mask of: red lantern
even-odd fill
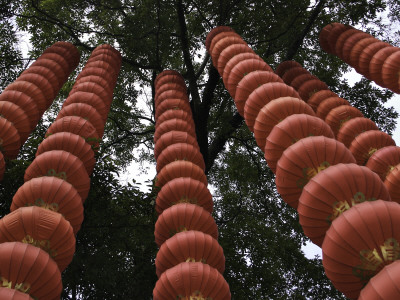
[[[317,92],[308,99],[307,104],[311,106],[314,111],[315,113],[320,103],[324,101],[325,99],[333,97],[337,97],[339,96],[335,93],[329,90],[322,90]]]
[[[102,78],[108,82],[111,86],[114,86],[116,82],[116,80],[107,70],[97,67],[84,67],[82,71],[79,73],[75,82],[78,82],[83,78],[87,76],[98,76]]]
[[[36,106],[41,114],[47,109],[47,106],[45,97],[43,93],[39,88],[38,86],[32,83],[27,81],[17,80],[10,84],[6,87],[5,91],[18,91],[23,93],[28,96],[34,100]]]
[[[184,299],[194,298],[201,299],[226,300],[231,300],[229,286],[221,274],[215,269],[206,264],[193,262],[184,262],[174,267],[169,269],[162,274],[153,291],[153,300],[166,300],[183,298]]]
[[[245,104],[244,113],[246,124],[252,132],[253,130],[254,123],[261,109],[272,100],[282,97],[289,97],[300,98],[297,92],[291,87],[283,83],[277,82],[270,82],[262,85],[253,91],[249,96]]]
[[[50,106],[56,95],[57,91],[58,91],[57,86],[53,86],[49,80],[47,78],[40,74],[34,73],[23,73],[22,75],[17,78],[17,80],[21,80],[30,82],[38,86],[43,93],[45,97],[47,106]]]
[[[325,83],[318,79],[314,79],[316,80],[310,80],[305,82],[299,87],[298,92],[300,96],[303,100],[307,102],[310,97],[317,92],[321,90],[328,90],[328,86]]]
[[[346,297],[353,299],[357,299],[361,290],[367,282],[381,270],[384,266],[392,263],[400,257],[400,248],[399,244],[400,236],[400,206],[398,203],[379,200],[376,201],[366,202],[356,205],[343,213],[334,221],[327,232],[322,246],[323,256],[323,265],[327,276],[338,290],[344,293]]]
[[[96,83],[96,84],[101,86],[102,87],[106,90],[108,96],[112,95],[113,93],[113,87],[112,83],[107,81],[105,78],[95,75],[87,75],[89,76],[81,77],[79,80],[75,81],[74,87],[80,85],[78,84],[87,83]]]
[[[308,81],[313,80],[318,80],[318,78],[310,73],[304,73],[306,74],[301,74],[297,76],[292,80],[290,84],[294,89],[298,90],[302,84]]]
[[[364,32],[358,31],[358,33],[353,34],[349,37],[347,38],[342,47],[342,57],[341,57],[346,63],[350,64],[350,58],[353,52],[353,49],[358,42],[364,39],[367,39],[372,37],[372,36]]]
[[[371,79],[371,77],[369,73],[369,66],[372,59],[375,54],[380,50],[387,47],[390,47],[390,44],[383,42],[378,41],[380,42],[376,42],[369,45],[365,48],[363,50],[359,57],[358,64],[359,67],[358,72],[364,75],[366,78]]]
[[[176,178],[166,183],[161,189],[157,196],[156,201],[156,210],[160,215],[162,211],[173,205],[180,203],[189,203],[198,205],[202,207],[211,213],[213,209],[213,204],[212,197],[210,192],[205,184],[197,180],[187,177],[183,177],[179,178]]]
[[[320,172],[333,165],[340,163],[354,163],[356,162],[350,151],[341,143],[333,139],[321,136],[316,137],[308,137],[300,140],[285,150],[278,162],[276,174],[276,183],[277,189],[283,200],[291,206],[297,209],[298,200],[303,189],[310,179]]]
[[[227,26],[218,26],[214,28],[207,34],[207,36],[205,42],[206,48],[208,52],[210,47],[210,46],[215,36],[223,32],[233,32],[235,31],[231,28]]]
[[[400,148],[396,146],[386,146],[376,151],[368,160],[366,167],[367,167],[379,175],[382,181],[384,181],[387,175],[393,170],[396,165],[400,164]]]
[[[29,117],[25,114],[24,110],[17,105],[11,102],[5,101],[0,101],[0,115],[4,118],[11,122],[17,130],[21,140],[21,145],[25,142],[31,132]]]
[[[338,97],[330,97],[328,98],[327,98],[318,105],[316,113],[318,117],[319,117],[323,120],[325,120],[327,115],[328,115],[331,110],[339,106],[346,105],[350,106],[350,103],[345,99]]]
[[[199,150],[198,144],[196,139],[186,131],[169,131],[160,136],[156,143],[155,142],[154,153],[156,160],[158,160],[158,157],[164,149],[173,144],[180,143],[184,143],[189,144],[191,145]]]
[[[50,83],[56,94],[58,91],[61,87],[64,82],[60,82],[58,77],[56,76],[55,71],[48,68],[49,67],[37,66],[30,66],[29,68],[24,71],[21,75],[21,76],[27,74],[38,74],[46,78]]]
[[[255,54],[255,52],[250,48],[246,45],[242,44],[234,44],[232,45],[227,47],[221,52],[217,62],[218,72],[223,76],[225,67],[230,60],[235,56],[240,55],[244,53],[250,53]]]
[[[98,96],[106,106],[108,111],[108,109],[112,100],[112,93],[109,93],[106,89],[106,88],[94,82],[83,82],[79,83],[75,83],[73,87],[70,92],[68,97],[70,97],[74,94],[79,92],[83,92],[93,94]]]
[[[155,185],[161,188],[168,182],[176,178],[189,177],[199,181],[206,185],[208,184],[206,175],[203,170],[198,166],[188,161],[178,160],[165,165],[157,175],[156,181]]]
[[[157,276],[160,277],[163,272],[183,262],[200,262],[209,265],[217,270],[222,274],[225,269],[225,259],[222,248],[215,239],[209,235],[199,231],[192,231],[187,231],[178,233],[163,243],[157,254],[155,262]]]
[[[368,38],[364,38],[358,41],[351,50],[348,64],[350,65],[358,71],[359,71],[359,66],[358,61],[359,63],[359,58],[365,48],[372,44],[373,43],[378,42],[380,41],[375,38],[372,37],[372,36]]]
[[[36,155],[37,156],[45,152],[53,150],[63,150],[68,152],[74,155],[80,159],[84,165],[88,175],[92,174],[95,163],[94,152],[89,144],[83,138],[78,135],[68,132],[58,132],[48,137],[42,141],[37,150]]]
[[[335,52],[337,56],[343,60],[344,60],[344,46],[348,39],[355,35],[355,34],[362,33],[362,32],[356,29],[352,28],[348,30],[347,30],[339,35],[339,36],[335,44]]]
[[[221,32],[216,35],[215,36],[212,41],[211,40],[210,46],[208,51],[210,54],[211,55],[214,49],[216,44],[221,40],[227,37],[236,37],[241,39],[241,38],[237,33],[233,31],[228,31],[230,32]],[[214,67],[217,67],[217,61],[213,62]],[[248,48],[247,44],[246,45]],[[226,49],[226,46],[225,47]]]
[[[344,124],[340,129],[336,137],[338,141],[342,142],[346,147],[350,147],[351,144],[354,139],[360,134],[366,131],[373,130],[379,130],[375,123],[369,119],[367,118],[359,117],[350,120],[344,123]]]
[[[221,75],[222,76],[225,87],[227,88],[228,84],[229,76],[233,68],[234,68],[241,62],[248,59],[253,59],[263,62],[261,63],[265,63],[260,56],[252,52],[244,52],[233,57],[227,62]],[[238,45],[245,46],[246,45],[238,44],[234,44],[238,46],[240,46]]]
[[[169,99],[179,99],[186,100],[188,103],[189,99],[187,93],[179,90],[168,90],[156,95],[158,96],[153,99],[155,99],[155,103],[156,109],[164,100]]]
[[[49,177],[45,176],[43,177],[34,178],[26,182],[18,189],[13,198],[10,209],[11,213],[21,207],[32,206],[36,206],[60,213],[64,216],[66,220],[70,222],[75,234],[78,232],[83,221],[83,203],[81,198],[75,188],[70,183],[56,177]]]
[[[346,105],[342,105],[330,110],[330,111],[325,118],[325,122],[331,127],[333,132],[334,132],[335,136],[337,135],[340,129],[345,123],[351,119],[359,117],[364,117],[360,110],[352,106]]]
[[[26,293],[32,296],[32,298],[38,299],[59,300],[61,296],[62,286],[61,275],[57,265],[46,252],[34,246],[18,242],[0,243],[0,285]]]
[[[7,215],[0,219],[0,243],[9,242],[21,242],[38,247],[47,252],[57,264],[61,272],[71,263],[75,250],[75,237],[71,225],[61,214],[35,206],[31,207],[22,207]]]
[[[272,72],[268,71],[253,71],[246,75],[239,83],[237,87],[234,100],[238,111],[244,117],[244,111],[245,103],[252,92],[257,88],[262,85],[266,83],[273,82],[279,82],[283,83],[282,79],[278,76]]]
[[[387,146],[395,146],[396,144],[390,135],[379,130],[371,130],[362,133],[357,136],[352,142],[349,148],[356,160],[359,165],[365,165],[372,154],[376,152],[377,150]]]
[[[315,115],[313,110],[303,101],[297,98],[287,97],[281,97],[271,101],[262,108],[259,112],[255,121],[253,129],[255,138],[258,145],[262,150],[264,150],[267,138],[270,133],[275,125],[282,121],[287,117],[291,115],[298,114],[307,114],[313,116]]]
[[[388,56],[384,62],[382,67],[381,74],[382,78],[383,86],[388,88],[395,92],[396,93],[400,93],[399,75],[400,65],[400,52],[398,51],[397,51]]]
[[[231,35],[223,38],[210,47],[210,52],[214,66],[217,67],[216,64],[218,61],[219,56],[222,51],[227,47],[234,44],[242,44],[247,45],[243,40],[241,37]]]
[[[276,165],[282,154],[286,149],[299,140],[311,136],[325,136],[329,138],[334,138],[334,135],[330,127],[323,121],[319,118],[305,114],[296,114],[287,117],[281,122],[275,126],[273,128],[266,141],[265,149],[265,158],[269,166],[274,173],[276,173]]]
[[[164,166],[173,161],[178,160],[186,160],[194,163],[204,170],[205,170],[205,165],[203,157],[197,148],[189,144],[181,143],[176,143],[171,145],[164,149],[158,157],[156,169],[158,174]]]
[[[294,68],[287,70],[283,76],[282,77],[283,80],[286,84],[291,85],[292,81],[299,76],[304,75],[310,75],[310,72],[305,69],[302,67],[294,67]]]
[[[156,91],[155,94],[154,99],[157,99],[160,95],[161,94],[166,91],[177,91],[186,94],[187,92],[187,90],[186,85],[182,85],[178,83],[167,83],[160,86],[159,87]],[[176,98],[174,97],[173,97],[171,98]]]
[[[166,133],[172,131],[181,131],[186,132],[195,138],[196,138],[195,128],[189,123],[181,119],[178,119],[174,118],[176,119],[172,119],[162,122],[157,128],[157,129],[154,134],[154,142],[156,143],[161,136]]]
[[[275,72],[279,77],[284,77],[282,76],[286,73],[285,72],[293,68],[297,67],[301,67],[303,66],[299,63],[295,61],[289,60],[290,61],[285,61],[279,64],[276,69]]]
[[[162,101],[158,106],[155,113],[155,119],[158,120],[158,117],[166,111],[169,110],[183,110],[189,114],[193,114],[192,113],[188,100],[178,99],[165,99],[167,100]]]
[[[76,103],[84,103],[94,107],[99,113],[104,123],[107,119],[108,111],[109,111],[107,106],[104,102],[100,97],[93,93],[79,91],[74,93],[67,98],[64,103],[62,107],[63,108],[69,105]]]
[[[384,183],[388,189],[392,199],[392,201],[397,201],[395,202],[400,203],[400,165],[398,164],[389,172],[385,179]]]
[[[372,201],[380,199],[390,201],[390,196],[388,190],[380,179],[379,176],[367,168],[359,166],[355,164],[339,164],[329,168],[313,177],[304,188],[299,200],[299,204],[297,209],[299,214],[299,221],[303,228],[304,233],[317,245],[321,247],[326,232],[333,221],[341,214],[355,205],[367,201]]]
[[[1,299],[12,300],[33,300],[29,295],[22,292],[16,291],[18,290],[8,288],[6,287],[0,287],[0,297]]]
[[[218,230],[214,219],[208,211],[198,205],[186,203],[179,203],[164,210],[159,216],[155,225],[155,242],[159,247],[168,239],[175,235],[176,233],[184,231],[195,230],[208,234],[215,239],[218,239]]]
[[[52,176],[60,178],[72,184],[76,190],[77,190],[83,201],[87,198],[90,187],[90,179],[82,162],[79,158],[68,152],[59,150],[52,150],[44,153],[37,156],[26,170],[24,177],[25,182],[33,178],[44,176]]]
[[[400,261],[398,260],[384,267],[378,274],[371,278],[367,285],[362,289],[358,300],[365,300],[388,299],[400,299],[400,288],[399,284],[400,280]]]
[[[17,130],[12,123],[4,118],[0,117],[0,144],[1,150],[4,156],[11,159],[15,159],[17,157],[21,143],[19,134]]]
[[[400,49],[399,48],[390,46],[391,47],[386,47],[381,49],[373,55],[369,65],[369,77],[379,85],[383,86],[384,84],[382,77],[382,71],[383,65],[386,59],[393,54],[400,51]]]
[[[186,122],[192,127],[194,128],[194,123],[192,115],[183,110],[168,110],[161,114],[156,121],[155,128],[157,131],[158,129],[159,125],[168,120],[175,119],[180,119]]]

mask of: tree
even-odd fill
[[[386,39],[387,29],[378,16],[388,7],[395,7],[397,1],[334,1],[330,0],[308,1],[276,1],[225,0],[217,1],[152,0],[132,1],[72,0],[21,0],[8,3],[9,9],[2,22],[8,22],[15,16],[19,28],[30,32],[33,49],[29,55],[36,57],[47,47],[59,40],[71,41],[82,51],[80,70],[94,46],[106,42],[115,46],[123,55],[123,64],[106,128],[106,134],[97,158],[96,168],[92,178],[90,195],[85,204],[85,220],[77,238],[77,255],[63,275],[64,290],[63,299],[149,299],[156,280],[154,265],[156,249],[153,233],[156,218],[154,207],[156,191],[142,192],[135,184],[123,185],[116,178],[134,160],[155,162],[152,155],[154,126],[154,77],[164,69],[175,69],[182,73],[188,85],[198,141],[205,161],[208,178],[214,190],[215,216],[220,232],[220,242],[225,252],[227,269],[225,273],[234,299],[344,299],[324,275],[320,259],[307,260],[300,249],[307,239],[303,234],[295,212],[281,200],[276,191],[274,178],[253,138],[236,109],[204,47],[205,36],[216,25],[230,25],[272,67],[287,59],[293,59],[299,62],[376,122],[380,128],[390,133],[394,129],[396,113],[382,106],[393,94],[377,90],[365,79],[351,88],[340,78],[349,68],[336,58],[323,52],[318,45],[318,34],[322,26],[333,21],[353,24]],[[3,200],[2,215],[6,214],[13,194],[21,184],[24,170],[32,159],[48,124],[54,117],[72,85],[74,77],[65,85],[55,103],[24,147],[18,159],[8,162],[8,170],[0,191]],[[18,68],[21,60],[3,58],[8,65]],[[9,73],[1,88],[16,77]],[[398,15],[392,14],[393,20],[398,20]],[[2,45],[13,45],[2,40]]]

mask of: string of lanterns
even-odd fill
[[[243,116],[248,127],[254,134],[258,145],[264,153],[268,164],[276,175],[276,186],[283,200],[298,211],[301,224],[306,235],[316,244],[322,246],[325,272],[336,288],[352,299],[356,299],[365,285],[360,299],[374,299],[375,289],[366,284],[383,268],[399,258],[400,251],[396,220],[400,217],[400,205],[392,201],[392,190],[400,190],[394,178],[392,189],[389,183],[381,181],[382,175],[398,177],[393,171],[400,162],[397,148],[390,136],[378,130],[377,126],[344,100],[328,89],[327,85],[311,74],[295,61],[287,61],[279,65],[275,73],[230,27],[220,26],[212,30],[207,36],[206,47],[228,91],[233,98],[239,113]],[[398,288],[392,287],[384,290],[394,292],[385,299],[399,298]],[[368,167],[373,161],[376,169]],[[380,170],[380,174],[374,173],[375,169]],[[387,153],[391,151],[397,155]]]
[[[36,157],[26,171],[24,178],[25,182],[18,190],[12,199],[11,212],[0,220],[0,249],[2,262],[0,264],[1,286],[27,294],[31,297],[7,291],[2,292],[7,299],[59,299],[62,291],[61,272],[71,263],[75,250],[75,237],[83,221],[83,205],[90,188],[90,178],[95,162],[95,157],[104,128],[121,64],[121,54],[109,45],[105,44],[95,48],[77,79],[56,120],[47,130],[45,138],[38,148]],[[62,54],[68,57],[68,51]]]
[[[183,78],[178,72],[171,70],[165,70],[158,75],[155,81],[155,96],[156,122],[154,138],[155,146],[154,153],[156,160],[157,177],[155,184],[159,190],[156,200],[156,210],[159,216],[155,226],[155,240],[159,248],[155,262],[157,275],[159,278],[153,291],[153,299],[199,299],[225,299],[230,299],[229,287],[222,275],[225,269],[225,259],[222,248],[217,242],[218,232],[216,224],[211,214],[213,207],[213,203],[211,194],[207,187],[207,179],[204,172],[205,165],[197,143],[194,124],[187,94],[186,86]]]

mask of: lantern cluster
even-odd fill
[[[195,129],[185,83],[183,78],[177,71],[167,70],[159,74],[155,81],[155,92],[156,124],[154,138],[155,145],[154,152],[156,160],[157,177],[155,185],[159,188],[156,200],[156,210],[159,216],[155,226],[155,240],[159,248],[156,259],[156,273],[159,278],[153,292],[154,299],[230,299],[229,287],[222,275],[225,268],[225,258],[222,249],[217,240],[218,236],[217,226],[211,214],[213,207],[212,197],[207,187],[207,179],[204,172],[205,166],[196,138]]]
[[[25,142],[30,134],[35,128],[42,115],[49,107],[72,71],[75,69],[79,62],[80,55],[76,47],[70,43],[66,42],[57,42],[45,50],[43,54],[11,84],[9,84],[0,96],[0,150],[2,153],[0,160],[0,180],[2,180],[4,169],[4,157],[10,159],[15,159],[19,152],[20,148]]]
[[[234,99],[239,112],[243,115],[250,130],[254,132],[257,143],[264,152],[268,164],[276,175],[276,184],[282,199],[298,211],[300,222],[306,235],[323,249],[323,264],[327,275],[336,287],[348,297],[353,299],[357,298],[364,285],[384,267],[400,257],[398,222],[400,215],[400,204],[391,201],[388,185],[383,183],[380,176],[364,165],[372,154],[377,154],[385,149],[398,149],[391,138],[380,132],[373,122],[365,118],[345,100],[328,90],[326,85],[301,67],[297,62],[290,61],[282,63],[273,74],[264,67],[244,70],[235,86],[229,84],[237,74],[229,75],[235,67],[226,68],[233,61],[236,66],[250,60],[248,54],[239,60],[240,55],[251,52],[245,44],[231,28],[219,27],[209,32],[207,47],[219,72],[222,76],[226,87]],[[382,165],[375,167],[385,173],[392,169],[399,156],[397,152],[392,158],[383,162],[382,155],[377,159]],[[362,154],[355,150],[357,141],[372,132],[377,134],[386,141],[375,138],[373,142],[362,141]],[[227,63],[221,55],[224,51],[230,55]],[[243,51],[230,52],[233,48],[241,48]],[[399,298],[398,292],[387,299]]]
[[[359,73],[383,87],[391,90],[396,93],[400,93],[400,79],[399,75],[400,67],[400,48],[392,46],[375,38],[371,35],[362,31],[356,29],[351,26],[338,23],[331,23],[323,28],[319,37],[320,44],[323,50],[340,58],[355,69]]]
[[[28,294],[35,299],[59,299],[62,290],[61,273],[71,262],[75,251],[76,235],[83,221],[83,204],[88,195],[90,184],[90,178],[95,162],[95,153],[98,148],[99,138],[103,133],[108,111],[111,105],[112,95],[121,63],[121,55],[109,45],[103,45],[96,48],[76,81],[55,122],[49,127],[44,140],[39,146],[34,160],[26,170],[24,178],[25,182],[18,190],[12,199],[11,212],[0,220],[0,249],[2,260],[0,270],[2,285]],[[98,112],[98,107],[106,107],[104,112]]]

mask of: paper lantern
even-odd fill
[[[351,65],[350,62],[350,58],[353,52],[353,49],[358,42],[364,39],[371,38],[372,36],[364,32],[359,31],[356,33],[354,33],[349,36],[344,43],[342,47],[341,59],[343,60],[347,63]]]
[[[399,48],[390,46],[391,47],[386,47],[381,49],[374,54],[370,62],[369,67],[369,77],[379,85],[383,86],[384,84],[382,77],[382,68],[384,63],[387,58],[396,52],[399,52],[400,50]]]
[[[337,289],[345,294],[345,296],[351,299],[357,299],[361,290],[367,282],[381,270],[385,266],[400,258],[400,248],[399,244],[400,236],[400,206],[398,203],[379,200],[376,201],[366,202],[356,205],[343,213],[334,221],[327,232],[322,246],[323,256],[322,260],[326,275]]]
[[[341,105],[330,110],[326,117],[325,118],[325,122],[331,127],[333,132],[334,132],[335,136],[337,135],[340,129],[345,123],[351,119],[359,117],[364,117],[360,110],[352,106],[346,105]]]
[[[388,146],[395,146],[396,144],[390,135],[379,130],[369,130],[358,135],[352,142],[349,148],[356,160],[359,165],[365,165],[372,154],[376,152],[379,149]]]
[[[318,105],[316,113],[317,117],[319,117],[323,120],[325,120],[327,115],[328,115],[331,110],[339,106],[346,105],[350,106],[350,103],[345,99],[338,97],[330,97],[328,98],[327,98]]]
[[[195,230],[208,234],[215,239],[218,239],[218,229],[214,219],[208,211],[198,205],[186,203],[179,203],[164,210],[159,216],[155,225],[155,232],[154,230],[156,244],[160,247],[165,241],[175,235],[176,233],[184,231]]]
[[[156,201],[156,210],[160,215],[162,211],[173,205],[180,203],[189,203],[198,205],[202,207],[211,213],[213,209],[213,204],[212,197],[210,192],[205,184],[197,180],[187,177],[183,177],[179,178],[176,178],[166,183],[161,189],[157,196]]]
[[[372,44],[373,43],[378,42],[380,41],[376,39],[371,36],[368,38],[364,38],[358,41],[351,50],[349,59],[348,63],[354,68],[358,71],[359,71],[359,67],[358,62],[359,62],[359,58],[365,48]]]
[[[65,81],[66,81],[68,75],[58,63],[51,59],[38,59],[30,66],[33,67],[44,67],[52,70],[56,77],[57,77],[57,81],[59,82],[58,89],[60,89]]]
[[[24,177],[25,182],[33,178],[44,176],[52,176],[60,178],[72,184],[76,190],[77,190],[83,201],[87,198],[90,187],[90,179],[82,162],[79,158],[68,152],[60,150],[53,150],[51,151],[45,152],[37,156],[26,170]]]
[[[344,60],[344,53],[345,51],[344,46],[345,44],[348,40],[349,39],[356,34],[362,33],[361,31],[354,28],[350,28],[352,29],[347,30],[339,35],[339,36],[335,44],[335,51],[337,56],[343,60]]]
[[[195,147],[189,144],[181,143],[176,143],[171,145],[164,149],[158,157],[157,161],[157,165],[156,167],[157,173],[167,164],[176,160],[186,160],[191,162],[197,165],[205,171],[205,165],[203,157],[199,150]]]
[[[155,99],[155,103],[156,109],[164,100],[169,99],[179,99],[186,100],[188,103],[189,99],[187,93],[182,91],[176,90],[168,90],[161,93],[156,97],[153,99]]]
[[[57,264],[61,272],[71,263],[75,250],[75,237],[71,225],[61,214],[42,208],[35,206],[31,207],[22,207],[7,215],[0,219],[0,243],[9,242],[23,242],[40,248],[47,252]]]
[[[102,102],[106,104],[107,110],[111,104],[112,98],[112,93],[108,92],[105,87],[102,86],[97,83],[93,82],[83,82],[79,83],[75,83],[68,96],[69,97],[76,93],[81,92],[89,93],[97,95],[102,101]]]
[[[221,75],[223,79],[223,82],[226,88],[228,88],[229,75],[231,74],[232,69],[233,69],[240,63],[245,60],[252,59],[256,59],[254,60],[260,61],[265,64],[261,57],[256,54],[252,52],[246,52],[237,55],[233,57],[227,62]],[[237,45],[239,45],[246,46],[241,44],[236,44]]]
[[[49,177],[46,176],[42,177],[34,178],[26,182],[18,189],[13,198],[10,209],[11,213],[21,207],[32,206],[36,206],[50,210],[62,214],[71,225],[75,234],[79,231],[84,218],[83,213],[83,203],[81,198],[75,188],[69,183],[59,178],[51,176]]]
[[[195,231],[191,230],[175,234],[174,236],[164,242],[157,254],[155,262],[157,276],[160,277],[163,272],[183,262],[200,262],[209,265],[217,270],[222,274],[225,269],[225,259],[222,248],[215,239],[209,235],[199,231]]]
[[[245,53],[251,53],[255,54],[255,53],[251,48],[246,45],[242,44],[234,44],[232,45],[227,47],[221,52],[217,63],[218,71],[221,76],[224,74],[224,70],[228,62],[235,56]]]
[[[311,106],[314,111],[315,113],[320,103],[324,101],[325,99],[333,97],[337,97],[339,96],[335,93],[329,90],[322,90],[317,92],[313,95],[307,100],[307,104]]]
[[[30,295],[35,299],[59,300],[61,296],[62,286],[61,275],[57,265],[46,252],[34,246],[18,242],[0,243],[0,269],[1,279],[0,286],[12,289],[26,293]]]
[[[56,121],[64,117],[69,116],[74,116],[79,117],[85,119],[91,123],[96,130],[98,137],[101,138],[104,132],[104,123],[103,119],[97,110],[93,106],[83,103],[74,103],[69,105],[62,108],[59,112],[57,116]]]
[[[388,173],[385,179],[384,183],[388,189],[391,196],[392,200],[398,203],[400,203],[400,166],[399,164],[395,166],[394,166],[392,170]]]
[[[74,155],[80,159],[84,165],[88,175],[92,174],[95,163],[94,152],[89,144],[83,138],[78,135],[68,132],[58,132],[48,137],[42,141],[37,150],[36,155],[37,156],[45,152],[53,150],[63,150],[68,152]]]
[[[43,93],[45,97],[47,106],[50,106],[56,95],[58,90],[57,86],[53,86],[49,80],[47,78],[40,74],[34,73],[23,73],[22,75],[17,78],[17,80],[21,80],[30,82],[38,86]]]
[[[397,51],[388,56],[385,60],[382,66],[381,73],[382,80],[383,84],[383,86],[388,88],[395,92],[396,93],[400,93],[399,75],[400,65],[400,52],[398,51]]]
[[[281,97],[271,101],[262,108],[259,112],[255,121],[253,129],[255,138],[258,146],[263,150],[264,150],[267,138],[270,133],[274,127],[276,125],[287,117],[291,115],[298,114],[307,114],[313,116],[315,115],[313,110],[303,101],[297,98],[289,97]]]
[[[193,114],[192,113],[188,100],[178,99],[165,99],[167,100],[162,101],[158,106],[155,113],[155,119],[157,120],[159,116],[168,110],[183,110],[189,114]]]
[[[167,83],[160,86],[159,87],[156,91],[155,94],[154,99],[157,99],[160,95],[161,94],[166,91],[178,91],[182,93],[187,93],[187,90],[186,85],[182,85],[178,83]],[[175,98],[174,96],[173,98]]]
[[[155,144],[154,149],[154,155],[157,161],[158,157],[164,149],[173,144],[180,143],[184,143],[192,145],[194,147],[199,150],[199,147],[195,138],[186,131],[169,131],[160,136]]]
[[[0,101],[0,115],[7,120],[12,123],[17,130],[21,140],[21,145],[25,142],[31,132],[29,119],[24,110],[17,105],[11,102],[7,101]]]
[[[244,113],[246,123],[250,130],[253,131],[254,122],[262,108],[271,101],[278,98],[283,97],[289,97],[300,98],[297,92],[291,87],[283,83],[277,82],[270,82],[262,85],[253,91],[249,96],[245,104]]]
[[[375,54],[380,50],[387,47],[390,47],[390,44],[384,42],[378,41],[380,42],[376,42],[369,45],[365,48],[363,50],[359,57],[358,64],[359,67],[358,72],[363,75],[367,78],[371,80],[372,79],[369,73],[369,66],[372,59]]]
[[[199,181],[206,185],[208,184],[206,176],[204,172],[200,167],[195,164],[188,161],[178,160],[165,165],[157,175],[155,185],[161,188],[168,182],[176,178],[189,177]]]
[[[87,76],[98,76],[102,78],[108,82],[111,86],[114,86],[116,82],[116,80],[107,70],[97,67],[84,67],[82,71],[79,73],[75,82],[78,82],[83,78]]]
[[[215,36],[223,32],[233,32],[235,31],[231,28],[227,26],[216,26],[218,27],[214,27],[207,35],[205,42],[206,48],[208,52],[209,50],[209,48]]]
[[[285,72],[293,68],[297,67],[301,67],[303,66],[299,63],[295,61],[291,60],[287,61],[285,61],[279,64],[276,69],[275,72],[279,77],[284,77],[282,76],[286,73]]]
[[[67,98],[64,103],[62,107],[63,108],[74,103],[84,103],[93,106],[98,112],[102,118],[104,123],[107,119],[108,111],[109,111],[107,106],[100,97],[93,93],[79,91],[74,93]]]
[[[242,78],[238,84],[236,91],[234,100],[238,111],[244,117],[244,111],[245,103],[252,92],[257,88],[262,85],[266,83],[273,82],[279,82],[283,83],[282,79],[278,76],[272,72],[268,71],[253,71]]]
[[[336,44],[341,34],[346,31],[354,29],[352,26],[336,23],[334,27],[331,29],[327,38],[328,42],[330,46],[330,50],[332,54],[337,55],[336,50]]]
[[[79,80],[75,81],[74,87],[80,85],[78,84],[87,83],[95,83],[99,85],[105,89],[108,95],[109,96],[113,94],[113,85],[112,83],[107,81],[105,78],[95,75],[87,75],[89,76],[81,77]]]
[[[292,81],[299,76],[304,75],[310,75],[310,72],[305,69],[302,67],[294,67],[294,68],[287,70],[283,76],[282,77],[283,80],[286,84],[291,85]]]
[[[334,135],[330,127],[323,121],[321,119],[311,115],[303,114],[295,114],[287,117],[273,128],[266,140],[266,144],[264,150],[266,161],[273,172],[276,173],[276,165],[282,154],[286,149],[299,140],[311,136],[325,136],[329,138],[334,138]]]
[[[5,287],[0,287],[0,297],[1,299],[10,300],[34,300],[28,294],[12,289]]]
[[[316,137],[308,137],[300,140],[285,150],[278,162],[276,174],[276,183],[277,189],[283,200],[291,206],[297,209],[298,200],[304,187],[310,179],[320,172],[333,165],[340,163],[354,163],[356,162],[350,151],[341,143],[333,139],[321,136]]]
[[[172,131],[181,131],[186,132],[195,138],[196,138],[196,134],[194,126],[193,126],[189,123],[181,119],[174,118],[176,119],[172,119],[165,121],[158,126],[157,129],[154,134],[154,142],[156,143],[161,136],[166,133]]]
[[[104,61],[92,61],[94,62],[87,60],[89,61],[85,64],[85,68],[94,67],[102,68],[103,69],[110,73],[113,79],[112,83],[113,82],[117,82],[116,81],[118,77],[118,72],[116,66],[112,66],[112,65]]]
[[[21,80],[19,81],[15,81],[7,86],[5,90],[6,91],[16,91],[21,92],[31,98],[32,98],[35,103],[35,104],[38,109],[40,114],[42,114],[47,108],[46,99],[43,93],[38,86],[30,82]]]
[[[155,90],[156,90],[161,86],[168,83],[176,83],[183,86],[186,86],[184,78],[177,72],[176,73],[178,74],[173,74],[163,75],[159,77],[157,76],[156,80],[155,81]],[[159,75],[162,74],[161,72]]]
[[[221,40],[227,37],[236,37],[242,39],[236,32],[232,31],[228,32],[221,32],[216,35],[213,39],[210,44],[210,46],[208,51],[211,56],[214,49],[216,44]],[[217,61],[214,62],[214,60],[212,61],[215,68],[217,68]],[[224,49],[228,47],[229,46],[223,45]],[[248,48],[247,44],[243,44],[247,46]],[[223,49],[221,52],[222,53]]]
[[[157,282],[153,292],[153,300],[181,299],[198,298],[196,299],[231,300],[229,286],[221,274],[215,269],[206,264],[198,262],[184,262],[176,266],[165,271]]]
[[[155,126],[156,130],[157,130],[161,123],[173,119],[180,119],[186,122],[192,127],[194,128],[194,123],[192,114],[190,114],[183,110],[168,110],[159,116],[156,122]]]
[[[346,147],[350,147],[351,144],[354,139],[360,134],[366,131],[373,130],[379,130],[379,129],[374,122],[367,118],[358,117],[350,120],[344,123],[342,127],[340,129],[336,137],[338,141],[342,142]]]
[[[302,84],[308,81],[313,80],[318,80],[318,78],[310,73],[304,73],[306,74],[301,74],[297,76],[292,80],[290,84],[294,89],[298,90]]]
[[[379,176],[366,167],[362,167],[355,164],[337,164],[318,174],[309,181],[304,188],[300,197],[298,207],[299,221],[303,228],[304,234],[310,238],[313,243],[321,247],[326,232],[333,221],[341,214],[355,205],[367,201],[374,201],[380,199],[387,201],[391,199],[388,191]]]
[[[319,42],[322,49],[326,52],[332,54],[332,51],[329,43],[328,40],[329,35],[331,31],[335,26],[339,26],[343,24],[337,23],[332,23],[323,27],[319,35]]]
[[[398,260],[384,267],[378,274],[371,278],[367,285],[362,289],[358,300],[373,300],[396,299],[400,299],[400,288],[399,284],[400,280],[400,261]]]
[[[368,160],[366,167],[367,167],[379,175],[383,182],[392,169],[393,170],[396,165],[400,164],[400,148],[396,146],[386,146],[376,151]]]
[[[232,36],[227,36],[221,39],[217,42],[211,47],[210,48],[210,54],[212,58],[212,61],[215,67],[217,67],[216,64],[218,61],[219,56],[222,51],[227,47],[234,44],[242,44],[247,45],[243,40],[242,38],[237,36],[231,35]]]
[[[297,91],[302,99],[307,102],[310,97],[317,92],[321,90],[328,90],[328,86],[325,83],[318,79],[314,79],[316,80],[309,80],[305,82],[301,85]]]
[[[4,156],[10,159],[15,159],[18,155],[21,144],[20,137],[18,132],[14,125],[9,121],[4,118],[0,117],[0,149]]]
[[[59,132],[69,132],[80,136],[85,139],[86,142],[91,146],[94,151],[97,151],[99,147],[99,137],[96,130],[92,124],[87,120],[83,118],[75,116],[67,116],[57,120],[51,124],[46,133],[45,136],[46,137]]]

